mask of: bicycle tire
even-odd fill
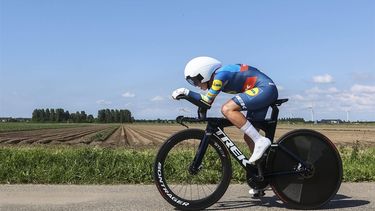
[[[306,162],[313,165],[314,169],[312,174],[308,175],[304,175],[274,176],[270,181],[270,185],[275,193],[288,207],[300,209],[316,209],[322,207],[332,199],[336,194],[341,184],[342,178],[342,163],[341,158],[334,144],[324,135],[315,131],[306,129],[300,129],[289,132],[279,139],[278,144],[283,146],[296,155],[301,159]],[[272,160],[269,164],[272,172],[285,171],[289,171],[298,167],[298,162],[279,148],[273,156]]]
[[[229,154],[223,143],[213,136],[209,141],[209,145],[202,162],[202,168],[197,175],[190,174],[188,170],[191,163],[195,155],[196,149],[206,132],[198,129],[187,129],[177,133],[172,136],[162,145],[157,154],[154,166],[154,181],[161,195],[168,203],[177,208],[183,210],[199,210],[207,208],[218,201],[225,193],[229,185],[232,173],[232,169]],[[200,177],[204,177],[207,173],[210,179],[209,184],[199,183]],[[207,186],[202,189],[204,193],[210,189],[212,192],[203,196],[199,195],[199,186]],[[168,163],[172,161],[170,160],[182,159],[182,163]],[[184,149],[185,146],[195,148],[191,153],[189,149]],[[196,185],[198,192],[198,198],[196,192],[192,193]],[[185,194],[190,191],[190,196]],[[213,180],[217,177],[218,181]],[[177,180],[175,177],[181,177]],[[184,189],[185,183],[187,187]],[[221,174],[216,176],[216,173]]]

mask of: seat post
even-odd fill
[[[274,103],[270,105],[272,109],[271,117],[270,118],[267,122],[267,126],[265,131],[266,135],[266,137],[270,139],[273,143],[274,136],[276,131],[276,126],[277,126],[279,110],[278,106],[279,106],[283,103],[287,102],[289,100],[287,99],[279,99],[274,102]]]

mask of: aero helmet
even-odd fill
[[[204,83],[209,81],[213,73],[222,66],[222,63],[214,58],[202,56],[203,57],[197,57],[189,61],[186,66],[184,71],[185,75],[185,78],[191,85],[196,86],[200,83]]]

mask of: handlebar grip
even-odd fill
[[[182,94],[180,95],[179,95],[175,98],[178,100],[183,99],[187,99],[187,96]]]

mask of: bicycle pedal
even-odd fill
[[[263,191],[258,192],[260,193],[253,194],[252,198],[259,198],[264,196],[265,194],[265,192]]]

